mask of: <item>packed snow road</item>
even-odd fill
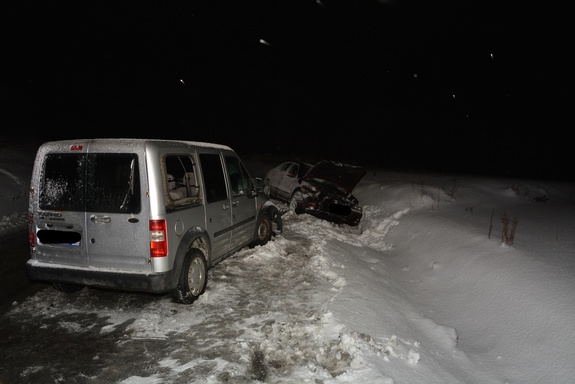
[[[321,257],[317,257],[319,244],[311,240],[309,221],[315,222],[313,229],[321,228],[322,236],[337,236],[337,231],[354,231],[351,227],[326,224],[318,227],[316,217],[286,213],[284,217],[284,233],[265,246],[242,250],[210,270],[208,286],[204,295],[190,306],[173,303],[169,295],[154,295],[111,291],[85,288],[76,294],[63,294],[50,287],[42,290],[21,303],[15,303],[11,311],[4,315],[0,329],[0,346],[4,353],[0,369],[0,383],[32,382],[37,383],[64,382],[68,383],[103,382],[130,383],[164,383],[223,382],[240,383],[257,381],[282,382],[281,377],[301,377],[303,382],[334,378],[350,367],[351,359],[340,334],[332,334],[325,325],[331,321],[331,315],[316,303],[328,302],[338,286],[338,279],[325,271]]]

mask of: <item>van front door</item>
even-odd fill
[[[202,176],[204,181],[203,185],[205,190],[206,226],[209,235],[212,240],[212,261],[215,261],[230,251],[230,245],[232,230],[232,214],[230,197],[227,191],[225,174],[224,174],[222,161],[219,153],[204,153],[199,155]]]
[[[255,199],[252,194],[253,186],[249,175],[246,169],[238,158],[234,156],[227,156],[225,157],[232,199],[231,198],[232,214],[232,223],[233,227],[231,244],[234,249],[244,246],[253,241],[256,228],[256,210]]]

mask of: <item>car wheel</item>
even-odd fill
[[[266,179],[264,183],[263,189],[263,193],[269,197],[271,192],[270,182],[269,179]]]
[[[84,287],[83,285],[64,283],[56,282],[58,283],[53,283],[53,287],[57,290],[61,292],[68,293],[74,293],[79,291],[83,289]]]
[[[177,287],[173,293],[173,298],[175,302],[183,304],[192,304],[200,295],[204,293],[207,285],[207,262],[202,252],[197,249],[193,249],[188,252],[185,258]]]
[[[257,228],[256,238],[252,244],[252,246],[264,245],[271,239],[272,233],[272,224],[270,216],[266,213],[263,213],[260,221]]]
[[[303,212],[302,210],[303,196],[302,192],[300,190],[296,190],[291,197],[289,207],[291,211],[297,214],[299,214]]]

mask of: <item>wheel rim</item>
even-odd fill
[[[202,290],[205,280],[205,270],[203,262],[200,258],[194,258],[191,263],[188,275],[188,283],[189,289],[193,296],[199,296]]]
[[[265,240],[267,237],[270,231],[270,226],[268,221],[266,220],[262,220],[259,226],[258,231],[258,236],[260,240]]]

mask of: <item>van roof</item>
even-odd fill
[[[86,145],[90,143],[103,143],[108,142],[123,143],[126,145],[139,145],[147,143],[155,142],[174,143],[178,143],[191,146],[213,148],[228,150],[233,151],[232,148],[226,145],[206,142],[196,141],[165,139],[130,138],[85,138],[83,139],[71,139],[51,141],[43,143],[43,145],[56,144],[65,145],[82,144]]]

